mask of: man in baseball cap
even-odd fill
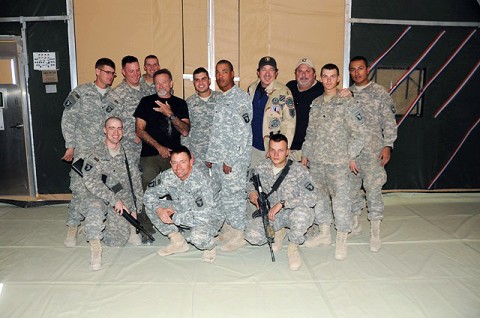
[[[252,144],[252,167],[266,158],[266,151],[268,148],[270,133],[281,133],[287,137],[290,146],[295,130],[295,109],[291,92],[285,85],[280,83],[276,80],[278,73],[277,61],[272,56],[265,56],[259,60],[257,72],[258,79],[250,85],[247,91],[250,97],[253,107],[252,132],[253,137]]]
[[[297,62],[294,73],[295,73],[295,79],[287,83],[287,87],[289,88],[293,95],[297,119],[295,134],[293,138],[290,150],[290,156],[293,160],[300,161],[301,159],[301,150],[306,134],[309,119],[310,105],[314,99],[323,94],[324,91],[323,86],[316,78],[316,69],[314,61],[310,58],[304,57]]]

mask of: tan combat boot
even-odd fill
[[[90,268],[92,271],[96,271],[101,269],[102,265],[101,266],[102,260],[101,261],[102,254],[102,247],[99,239],[95,239],[97,240],[90,240],[91,254],[91,261]]]
[[[336,238],[336,242],[335,259],[340,260],[345,260],[347,257],[347,246],[346,242],[348,233],[346,232],[337,232]]]
[[[286,228],[283,228],[278,231],[275,232],[274,243],[273,241],[272,248],[273,252],[277,252],[281,250],[283,246],[283,241],[285,237],[287,232]]]
[[[298,248],[298,244],[293,243],[289,243],[288,248],[288,252],[287,252],[289,268],[291,270],[296,271],[300,268],[302,263],[300,254],[299,253]]]
[[[381,220],[375,220],[371,221],[371,229],[370,246],[370,250],[373,252],[377,252],[379,251],[381,247],[380,230],[380,226]]]
[[[67,231],[67,235],[64,241],[64,245],[67,247],[75,247],[77,242],[77,235],[78,227],[76,226],[69,226]]]
[[[213,263],[216,258],[216,249],[215,247],[210,250],[204,250],[203,255],[203,260],[204,262]]]
[[[128,243],[134,246],[138,246],[142,245],[141,235],[136,232],[136,228],[134,226],[130,226],[130,235],[128,241]]]
[[[158,250],[157,254],[161,256],[167,256],[176,253],[182,253],[188,251],[189,247],[189,246],[184,237],[178,232],[176,232],[169,234],[168,237],[170,240],[170,244]]]
[[[311,238],[310,238],[304,242],[304,246],[308,248],[315,247],[321,245],[329,245],[331,244],[331,240],[330,225],[326,224],[320,224],[319,227],[319,234]]]
[[[220,233],[217,238],[219,242],[225,242],[230,240],[233,234],[232,230],[234,229],[231,226],[225,222],[220,231]]]
[[[349,234],[349,236],[356,236],[361,234],[362,228],[360,223],[359,220],[360,215],[354,215],[353,218],[353,223],[352,230]]]
[[[243,230],[239,230],[235,229],[232,228],[232,234],[231,239],[224,244],[221,248],[222,251],[227,252],[234,251],[246,245],[246,240],[245,242]]]

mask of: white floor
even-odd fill
[[[368,245],[368,222],[362,214],[363,234],[348,240],[348,260],[336,261],[333,256],[334,246],[309,249],[302,248],[303,267],[297,272],[288,271],[286,248],[276,254],[276,262],[272,264],[267,246],[257,247],[249,246],[232,253],[218,253],[214,264],[202,263],[200,251],[192,247],[186,254],[162,258],[154,252],[168,241],[157,233],[155,245],[142,247],[104,248],[104,269],[95,273],[89,270],[89,248],[83,236],[77,248],[64,248],[66,205],[48,206],[24,209],[9,205],[0,205],[0,285],[0,317],[247,317],[480,317],[480,193],[438,194],[389,193],[385,195],[386,216],[382,226],[383,246],[379,253],[370,253]]]

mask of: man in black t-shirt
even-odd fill
[[[297,161],[301,161],[301,153],[300,151],[304,142],[309,119],[310,106],[313,100],[324,93],[323,85],[316,80],[316,74],[314,62],[308,58],[303,58],[298,61],[295,70],[295,80],[290,81],[286,85],[290,90],[293,95],[296,113],[296,126],[294,135],[290,150],[290,158]]]
[[[170,168],[170,151],[175,148],[181,146],[180,136],[187,136],[190,129],[190,124],[187,104],[184,100],[171,94],[173,84],[171,72],[167,69],[161,69],[154,73],[154,80],[155,88],[157,93],[146,97],[142,98],[134,114],[136,121],[136,134],[142,141],[142,148],[141,152],[140,163],[142,170],[142,185],[144,191],[151,181],[161,172]],[[140,213],[139,218],[140,222],[144,221],[147,228],[153,227],[144,213]]]

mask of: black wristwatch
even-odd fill
[[[280,204],[281,204],[283,210],[285,207],[285,200],[280,200]]]
[[[173,113],[170,117],[169,115],[169,119],[172,121],[177,118]]]

